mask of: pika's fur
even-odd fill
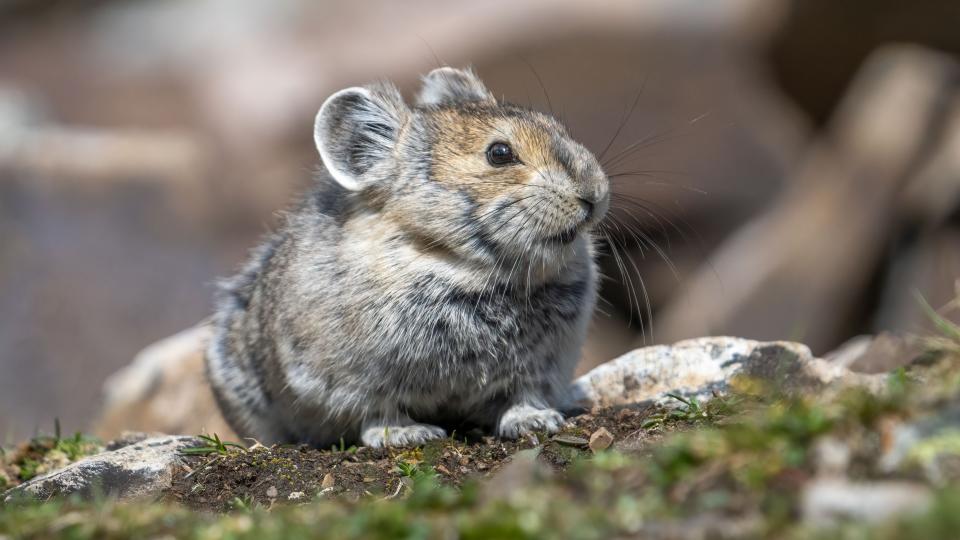
[[[325,447],[343,440],[373,446],[416,444],[446,435],[442,426],[480,425],[508,438],[536,430],[557,431],[564,420],[560,413],[595,302],[597,282],[591,231],[609,208],[608,181],[594,155],[572,139],[561,124],[547,115],[497,101],[473,72],[442,67],[427,75],[415,106],[406,105],[396,87],[384,83],[342,90],[325,101],[316,118],[315,141],[328,173],[255,252],[239,274],[222,284],[215,321],[215,335],[207,353],[208,376],[225,416],[239,434],[265,443],[296,442]]]

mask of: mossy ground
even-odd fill
[[[224,511],[247,503],[270,507],[280,503],[302,500],[321,493],[324,498],[337,497],[357,500],[365,496],[394,497],[406,493],[411,479],[426,471],[440,484],[458,488],[470,482],[495,476],[518,451],[536,449],[540,460],[552,470],[563,471],[580,460],[588,459],[591,453],[587,443],[592,433],[603,427],[621,441],[631,440],[635,445],[645,439],[655,438],[668,427],[661,424],[653,430],[642,427],[652,418],[665,412],[661,407],[646,407],[641,410],[627,409],[618,410],[608,409],[574,417],[562,433],[551,437],[543,433],[520,440],[502,440],[475,432],[431,442],[419,448],[378,449],[349,447],[319,450],[303,446],[256,447],[248,451],[224,449],[205,456],[186,456],[186,473],[177,477],[167,498],[195,509]]]
[[[674,537],[839,538],[956,538],[960,527],[960,467],[931,467],[932,463],[960,463],[960,435],[948,429],[922,442],[895,469],[881,464],[897,427],[940,416],[960,406],[960,331],[948,325],[942,337],[928,341],[928,354],[889,376],[886,391],[876,394],[859,389],[798,395],[772,389],[751,379],[735,380],[733,393],[702,404],[684,400],[677,409],[603,410],[574,418],[564,435],[508,442],[484,437],[438,441],[420,448],[378,450],[339,448],[324,451],[295,447],[240,449],[215,443],[205,452],[188,456],[171,489],[160,501],[121,504],[108,500],[10,504],[0,509],[0,537],[21,538],[549,538]],[[849,451],[843,476],[859,482],[894,480],[929,486],[932,502],[924,511],[872,524],[852,521],[817,527],[803,520],[803,490],[824,471],[820,449],[825,441],[836,441]],[[582,442],[601,426],[611,431],[617,441],[613,448],[593,453]]]
[[[890,474],[876,468],[877,445],[892,420],[905,421],[934,411],[948,401],[960,399],[960,360],[943,358],[937,364],[924,368],[923,384],[915,383],[910,371],[892,374],[888,391],[879,396],[856,390],[845,391],[827,402],[766,392],[750,381],[740,381],[738,393],[671,414],[661,409],[622,412],[609,410],[577,418],[561,442],[548,438],[511,442],[485,438],[471,443],[448,439],[421,448],[385,450],[339,448],[325,451],[290,447],[213,451],[207,455],[191,456],[168,496],[159,502],[129,504],[58,501],[40,504],[12,505],[0,510],[0,533],[16,538],[106,538],[173,536],[187,538],[396,538],[460,537],[465,538],[605,538],[624,534],[682,536],[699,533],[761,537],[855,537],[874,533],[894,538],[914,531],[926,538],[950,538],[960,525],[960,486],[949,483],[937,489],[932,510],[874,530],[850,523],[836,529],[809,530],[798,524],[798,498],[804,484],[816,474],[815,443],[827,435],[848,442],[853,451],[851,474],[859,478],[920,477],[910,468]],[[613,430],[622,450],[590,451],[578,439],[603,426]],[[536,452],[538,466],[520,465]]]
[[[77,433],[69,437],[60,436],[59,422],[56,422],[55,434],[37,436],[11,450],[0,449],[0,492],[21,482],[29,480],[37,476],[62,467],[67,464],[83,457],[103,451],[103,445],[96,439]]]

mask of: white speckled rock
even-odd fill
[[[192,436],[162,436],[149,438],[134,444],[88,457],[58,470],[33,479],[4,493],[5,503],[20,498],[47,500],[57,496],[76,495],[86,498],[101,494],[124,499],[130,499],[155,496],[171,485],[174,469],[180,462],[179,452],[183,449],[200,445],[204,442]]]
[[[898,515],[923,512],[930,507],[932,500],[932,493],[929,487],[913,482],[893,481],[852,482],[842,478],[818,478],[807,484],[803,489],[801,500],[801,512],[805,521],[814,525],[828,525],[847,520],[855,520],[877,523]]]
[[[878,389],[884,381],[875,376],[855,374],[845,368],[814,357],[805,345],[789,342],[763,342],[731,337],[706,337],[679,342],[673,345],[652,346],[635,350],[599,366],[575,380],[572,386],[573,405],[585,408],[628,405],[649,402],[669,401],[667,392],[707,399],[715,393],[727,390],[731,377],[742,374],[792,388],[818,388],[830,383],[859,384]]]

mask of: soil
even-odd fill
[[[582,453],[591,452],[588,439],[602,427],[614,436],[614,446],[623,451],[640,452],[651,442],[662,437],[663,427],[645,428],[644,423],[652,416],[663,412],[657,406],[636,409],[603,409],[569,418],[567,426],[557,435],[536,434],[520,440],[506,440],[474,433],[430,442],[422,447],[377,449],[365,447],[342,449],[320,450],[306,446],[257,446],[249,450],[236,450],[204,456],[184,456],[185,465],[176,475],[166,498],[194,509],[221,512],[244,506],[306,502],[318,497],[339,496],[354,500],[364,496],[397,497],[416,475],[432,471],[440,483],[457,487],[469,480],[489,477],[507,464],[518,451],[539,447],[538,459],[561,473]]]

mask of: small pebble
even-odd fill
[[[335,486],[335,479],[331,473],[327,473],[322,479],[321,488],[329,488]]]
[[[300,491],[294,491],[296,492],[291,492],[288,496],[288,500],[294,501],[302,499],[305,495],[305,493]]]
[[[276,498],[278,495],[278,491],[276,487],[275,486],[271,486],[267,489],[266,493],[267,497],[272,498]]]
[[[571,446],[586,446],[590,443],[587,439],[580,437],[568,434],[559,434],[552,437],[552,440],[559,443]]]
[[[606,428],[601,427],[592,434],[589,440],[589,447],[594,452],[598,452],[606,449],[610,447],[614,440],[613,436]]]

